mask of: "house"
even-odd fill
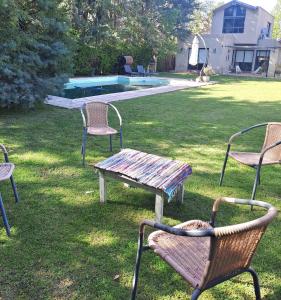
[[[272,38],[272,30],[274,21],[274,17],[261,7],[249,5],[240,1],[233,0],[217,8],[213,11],[211,33],[203,35],[206,45],[206,49],[201,39],[199,44],[198,66],[190,66],[189,61],[193,37],[186,42],[179,42],[179,50],[176,56],[176,63],[175,70],[178,72],[185,72],[192,69],[201,69],[207,57],[208,63],[218,74],[226,74],[237,70],[244,72],[264,71],[268,76],[275,76],[277,69],[281,67],[281,42]]]

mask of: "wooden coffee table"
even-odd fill
[[[123,149],[123,150],[103,161],[98,163],[93,167],[99,171],[100,203],[106,203],[106,178],[107,176],[121,181],[130,186],[142,188],[156,194],[155,205],[155,219],[157,222],[161,222],[163,214],[164,199],[167,198],[169,203],[173,198],[182,203],[184,194],[184,182],[192,172],[191,166],[183,162],[169,159],[155,155],[131,149]]]

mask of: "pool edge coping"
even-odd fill
[[[123,101],[153,95],[167,93],[175,91],[184,89],[201,87],[215,84],[218,83],[214,81],[206,82],[197,82],[193,80],[179,78],[159,77],[155,78],[169,80],[169,84],[167,85],[155,87],[139,90],[123,92],[108,94],[72,99],[56,96],[48,95],[45,100],[45,104],[63,108],[72,109],[79,109],[86,103],[95,101],[100,102],[109,103],[119,101]],[[84,78],[90,78],[89,76]],[[123,76],[121,75],[115,75],[118,76]]]

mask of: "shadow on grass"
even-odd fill
[[[142,218],[154,218],[154,196],[139,189],[126,189],[118,182],[110,181],[108,188],[110,202],[103,206],[99,204],[98,178],[90,165],[111,155],[108,151],[108,138],[88,138],[86,169],[81,166],[81,117],[79,111],[47,108],[25,113],[0,111],[0,125],[1,141],[9,146],[11,159],[16,165],[15,176],[22,202],[18,205],[14,204],[10,186],[5,184],[1,188],[10,220],[14,225],[11,238],[7,239],[2,228],[0,237],[1,297],[5,299],[42,298],[128,299],[136,251],[138,224]],[[173,202],[164,206],[164,222],[173,225],[189,219],[209,219],[213,199],[222,195],[249,198],[255,174],[249,169],[230,161],[228,166],[223,188],[218,187],[219,174],[224,157],[226,142],[230,135],[244,127],[269,120],[279,121],[281,111],[279,95],[270,101],[262,100],[255,102],[255,92],[237,84],[237,92],[226,78],[224,84],[202,89],[193,89],[117,103],[124,120],[124,144],[128,147],[186,161],[193,166],[193,175],[186,182],[186,192],[184,206],[178,206]],[[164,298],[179,299],[191,294],[191,289],[171,269],[152,254],[147,254],[144,258],[140,284],[140,299]],[[277,299],[280,292],[278,285],[281,279],[281,246],[279,240],[280,216],[268,229],[254,259],[254,266],[260,274],[263,289],[268,299]],[[262,175],[262,184],[258,189],[259,199],[270,201],[280,209],[280,169],[267,167]],[[242,288],[249,286],[249,281],[243,280],[236,292],[235,281],[213,289],[202,295],[202,299],[234,299],[246,297]],[[224,205],[218,217],[218,224],[239,223],[258,216],[260,212]],[[264,131],[258,130],[236,141],[235,150],[260,150],[264,137]],[[259,97],[269,82],[254,81]],[[117,138],[114,142],[114,152],[119,151]],[[112,119],[113,125],[117,127],[117,121]],[[114,281],[116,274],[121,276]]]

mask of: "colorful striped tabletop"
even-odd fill
[[[154,188],[162,191],[167,194],[169,202],[172,199],[178,186],[182,184],[185,179],[192,173],[192,168],[187,164],[183,162],[169,159],[155,155],[131,149],[124,149],[118,153],[95,165],[96,169],[109,171],[121,175],[125,176],[137,182]]]

